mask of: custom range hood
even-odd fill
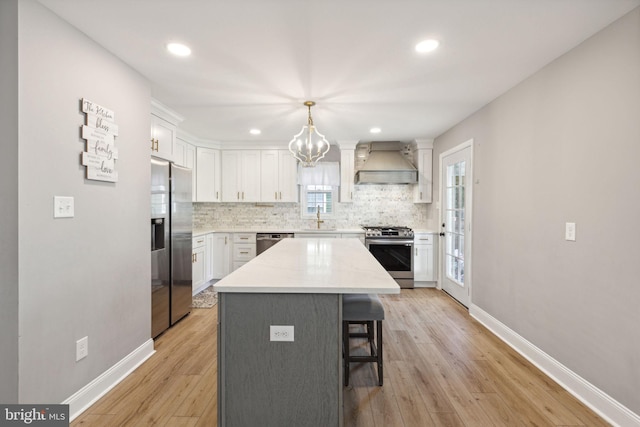
[[[403,145],[398,142],[372,142],[370,145],[369,155],[364,163],[355,174],[355,184],[414,184],[418,182],[418,171],[402,154]]]

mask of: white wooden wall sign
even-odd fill
[[[82,165],[86,166],[86,178],[93,180],[113,182],[117,182],[118,178],[118,173],[116,169],[115,161],[118,157],[118,151],[115,145],[115,138],[118,134],[118,127],[114,120],[115,115],[113,111],[83,98],[82,101],[82,110],[86,115],[86,124],[82,126],[82,138],[86,140],[86,150],[82,154]]]

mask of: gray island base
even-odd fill
[[[400,288],[358,239],[285,239],[214,285],[219,294],[218,355],[218,425],[222,427],[285,426],[343,426],[342,404],[341,322],[342,293],[400,293]]]

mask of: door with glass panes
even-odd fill
[[[441,221],[442,269],[442,276],[441,285],[444,290],[465,306],[469,307],[471,286],[469,278],[470,258],[470,224],[472,180],[471,175],[472,146],[470,141],[441,155],[441,178],[440,182],[442,199]]]

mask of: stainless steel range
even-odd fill
[[[365,244],[372,254],[397,282],[401,288],[414,288],[414,283],[413,252],[414,234],[412,228],[397,226],[361,226],[365,231]]]

